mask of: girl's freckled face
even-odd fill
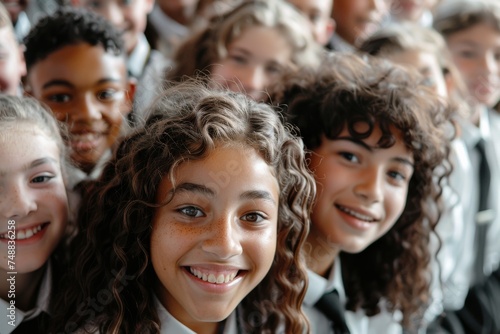
[[[168,202],[158,209],[154,218],[151,239],[151,260],[158,279],[156,291],[161,302],[176,319],[189,326],[216,324],[229,316],[244,297],[258,285],[268,272],[274,259],[276,247],[279,194],[279,187],[273,171],[254,149],[237,147],[217,147],[206,158],[181,164],[174,172],[175,189],[167,176],[163,180],[158,191],[158,202]]]

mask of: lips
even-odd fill
[[[214,284],[224,284],[232,282],[238,275],[241,270],[233,269],[229,269],[221,271],[209,270],[203,268],[189,267],[185,268],[194,276],[206,282]]]
[[[337,208],[341,211],[347,214],[365,222],[371,223],[373,222],[377,222],[378,220],[372,216],[365,213],[362,213],[358,211],[340,205],[336,205]]]
[[[96,149],[99,144],[99,142],[105,135],[101,132],[85,132],[83,133],[72,133],[70,140],[70,144],[73,150],[77,151],[82,152],[88,151]]]
[[[17,229],[16,232],[16,236],[15,240],[23,240],[28,239],[36,235],[45,228],[48,224],[49,223],[43,223],[38,225],[27,228],[21,229]],[[10,240],[8,232],[3,234],[0,234],[0,239],[8,239]]]

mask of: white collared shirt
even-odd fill
[[[149,17],[150,22],[157,32],[159,37],[158,46],[158,50],[166,57],[170,59],[178,46],[185,38],[189,36],[190,32],[189,28],[177,22],[168,16],[160,9],[158,5],[155,5]]]
[[[340,258],[337,257],[328,279],[324,278],[309,270],[308,271],[309,284],[303,304],[304,310],[309,319],[311,326],[311,333],[316,334],[326,334],[333,333],[331,322],[318,310],[314,306],[324,293],[333,291],[334,289],[338,292],[341,303],[345,305],[346,301],[346,297],[342,279],[341,271]],[[393,315],[384,308],[382,302],[380,313],[372,317],[368,317],[361,308],[355,312],[346,311],[345,316],[346,322],[351,334],[372,334],[376,333],[391,334],[402,334],[402,328],[399,322],[401,315],[399,312]]]
[[[10,302],[0,299],[0,318],[2,319],[0,322],[0,334],[9,334],[15,330],[22,322],[30,320],[34,318],[42,312],[45,312],[50,315],[49,308],[52,280],[52,268],[51,268],[50,259],[47,263],[40,287],[38,291],[35,307],[28,311],[22,311],[16,307],[15,312],[15,326],[9,325],[10,318],[7,316],[10,314],[7,308],[10,306]],[[21,291],[16,291],[17,296]]]

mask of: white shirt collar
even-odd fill
[[[308,281],[309,279],[306,295],[304,299],[304,303],[306,306],[313,307],[320,298],[326,293],[335,290],[338,292],[341,303],[345,303],[346,298],[344,289],[343,284],[340,261],[340,257],[336,257],[332,270],[330,272],[328,279],[326,279],[310,270],[308,270]]]
[[[127,62],[127,67],[129,74],[136,78],[140,78],[148,62],[150,54],[151,48],[144,34],[141,34],[138,39],[137,45],[135,47],[132,52],[128,57]]]
[[[169,334],[173,333],[178,334],[196,334],[196,333],[184,325],[171,315],[161,303],[155,295],[155,300],[158,317],[161,325],[160,334]],[[236,315],[237,311],[233,311],[230,315],[226,320],[224,329],[223,334],[237,334],[238,332],[237,320]]]
[[[342,38],[337,34],[333,34],[331,38],[331,46],[332,44],[334,50],[340,52],[354,52],[357,50],[354,46],[350,44]]]
[[[189,33],[189,28],[179,23],[168,16],[156,5],[151,13],[149,18],[152,24],[157,30],[159,34],[165,39],[168,40],[174,36],[178,38],[182,38],[186,37]]]

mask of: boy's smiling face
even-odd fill
[[[69,143],[72,161],[77,164],[79,168],[88,173],[93,169],[98,161],[115,143],[119,136],[123,120],[130,110],[133,88],[126,76],[125,58],[108,53],[100,45],[92,46],[86,43],[81,43],[61,48],[33,65],[29,70],[28,79],[28,90],[34,97],[48,105],[59,120],[66,122],[69,126]]]

